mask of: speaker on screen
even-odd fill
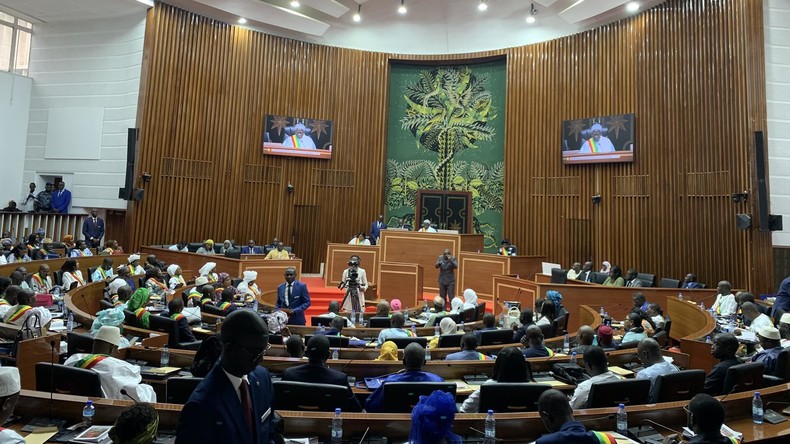
[[[736,215],[736,227],[740,230],[746,230],[752,227],[752,220],[750,214],[745,214],[741,213]]]

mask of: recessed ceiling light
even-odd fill
[[[246,18],[242,17],[243,18],[239,18],[238,21],[239,24],[246,24],[247,22]]]
[[[295,0],[292,0],[290,3],[291,7],[296,8],[300,7],[300,5],[299,1]]]
[[[150,7],[153,7],[154,5],[154,1],[152,0],[137,0],[138,2],[146,5]]]
[[[405,5],[405,0],[401,0],[400,7],[399,5],[398,12],[401,14],[405,14],[407,13],[407,9]]]
[[[478,6],[478,9],[481,11],[486,11],[488,7],[487,2],[487,0],[481,0]]]
[[[530,16],[527,17],[526,21],[528,24],[532,24],[536,22],[536,18],[535,17],[530,15]]]
[[[638,2],[634,1],[631,2],[629,2],[626,6],[627,11],[630,12],[635,12],[639,10],[640,6],[640,5]]]

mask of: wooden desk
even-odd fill
[[[38,272],[41,265],[45,264],[50,267],[53,277],[54,284],[54,273],[61,268],[67,258],[58,258],[33,261],[25,263],[16,263],[0,265],[0,275],[5,276],[9,276],[18,266],[24,266],[30,275]],[[101,256],[90,256],[77,258],[79,265],[79,269],[82,273],[85,280],[90,282],[90,277],[88,273],[88,268],[100,266],[105,258],[109,258],[113,259],[113,268],[116,269],[121,265],[127,264],[128,254],[123,255]],[[141,258],[140,263],[144,263],[147,257],[147,254],[140,254]]]
[[[716,327],[716,321],[710,313],[700,308],[697,304],[685,300],[681,301],[675,297],[668,297],[667,301],[666,312],[672,319],[672,326],[670,334],[672,339],[680,342],[680,349],[690,357],[690,367],[704,370],[707,374],[719,362],[711,355],[711,344],[704,343],[706,336],[712,335]]]
[[[422,266],[418,264],[391,262],[381,262],[379,266],[377,279],[378,283],[378,298],[389,301],[396,298],[400,299],[404,308],[421,306],[424,284],[424,271]]]
[[[515,275],[522,279],[531,279],[540,268],[542,263],[546,260],[545,256],[504,256],[493,254],[462,251],[458,256],[459,265],[458,274],[457,293],[461,293],[463,289],[470,288],[474,289],[479,296],[493,301],[494,291],[493,275]]]
[[[324,273],[324,280],[327,287],[337,286],[340,282],[343,271],[348,268],[348,260],[351,255],[355,255],[359,256],[361,261],[360,265],[366,272],[369,285],[374,285],[377,283],[380,258],[380,246],[375,246],[353,245],[337,243],[327,243],[326,259]]]

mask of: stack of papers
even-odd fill
[[[108,438],[108,434],[112,426],[91,426],[83,432],[73,439],[74,441],[81,442],[94,443],[98,443]]]

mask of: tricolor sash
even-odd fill
[[[205,298],[201,300],[201,305],[212,304],[213,306],[214,302],[213,299],[209,298]]]
[[[185,318],[185,316],[184,315],[180,313],[175,313],[177,314],[173,314],[169,317],[173,320],[178,321],[183,318]]]
[[[142,320],[144,315],[147,313],[147,310],[143,307],[136,309],[134,313],[138,320]]]
[[[593,138],[589,138],[585,143],[586,146],[588,146],[591,153],[597,153],[599,152],[599,148]]]
[[[554,350],[553,352],[550,348],[546,347],[545,348],[548,352],[548,356],[551,357],[553,357],[555,355]]]
[[[294,148],[299,148],[303,147],[303,146],[300,139],[295,136],[297,135],[294,135],[290,136],[291,141]]]
[[[13,315],[9,318],[9,322],[13,322],[21,318],[26,313],[31,310],[33,308],[27,305],[20,305],[16,310]]]
[[[150,281],[148,282],[153,282],[155,286],[156,286],[163,290],[167,290],[167,286],[163,283],[160,283],[157,279],[153,278],[152,278],[148,280]]]
[[[508,256],[508,252],[506,248],[502,247],[500,250],[500,254],[506,256]]]
[[[100,362],[108,357],[107,355],[91,354],[78,361],[73,366],[84,369],[91,369],[97,365]]]
[[[221,303],[219,307],[221,310],[226,311],[230,307],[231,303],[226,301],[222,303]]]
[[[79,286],[83,286],[84,285],[84,281],[83,280],[78,274],[74,273],[68,272],[79,284]]]
[[[32,276],[32,279],[36,281],[40,289],[41,288],[48,289],[48,286],[44,281],[41,276],[37,273]]]
[[[594,434],[595,438],[597,438],[599,444],[615,444],[618,442],[617,441],[612,434],[603,432],[593,431],[592,433]]]
[[[5,298],[0,298],[0,306],[10,305],[7,300],[3,299]]]
[[[486,360],[490,360],[491,358],[484,354],[478,352],[478,360],[482,360],[480,361]]]

